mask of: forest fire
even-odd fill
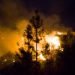
[[[42,35],[41,38],[42,38],[39,43],[37,43],[37,49],[38,57],[37,55],[38,61],[46,61],[46,59],[50,59],[50,57],[54,57],[52,58],[54,59],[55,58],[54,55],[55,54],[57,53],[54,53],[58,50],[60,50],[62,52],[63,51],[61,47],[61,42],[60,37],[55,34],[48,34],[50,35],[46,34],[48,35],[44,34],[44,38]],[[27,49],[28,46],[24,43],[28,40],[24,39],[26,37],[22,37],[21,42],[20,40],[21,44],[20,42],[20,47],[24,47],[27,52],[26,48],[27,50],[28,48]],[[35,59],[36,45],[36,43],[33,41],[32,40],[30,44],[34,45],[33,46],[34,52],[32,49],[33,59],[34,61]],[[60,33],[61,33],[61,32],[60,31]],[[54,56],[52,56],[52,55],[53,55]]]
[[[41,48],[41,51],[39,51],[40,53],[39,53],[40,55],[38,56],[39,58],[38,59],[42,60],[42,61],[45,61],[47,58],[50,59],[50,57],[53,57],[53,59],[56,58],[55,56],[51,56],[51,55],[54,55],[55,52],[56,52],[56,50],[64,51],[63,50],[61,50],[61,41],[60,41],[60,37],[57,36],[56,35],[45,35],[45,37],[44,38],[46,39],[44,41],[41,41],[41,44],[40,45],[38,45],[38,49],[40,50],[39,48]],[[46,44],[45,47],[44,44]],[[42,46],[44,46],[44,48]],[[45,50],[47,50],[45,51]],[[48,54],[50,54],[48,55]],[[45,56],[45,55],[47,55]],[[41,45],[42,44],[42,45]],[[41,46],[41,47],[40,47]],[[46,47],[47,47],[47,48]],[[46,49],[45,49],[46,48]]]
[[[44,61],[48,59],[52,59],[56,58],[56,55],[58,51],[62,51],[60,52],[64,51],[62,49],[64,48],[61,48],[61,41],[59,36],[57,35],[61,35],[60,36],[64,33],[62,32],[63,33],[56,31],[49,32],[48,30],[49,33],[46,32],[43,27],[43,21],[40,16],[38,10],[35,10],[35,13],[29,21],[29,23],[24,31],[24,32],[21,43],[19,44],[21,44],[20,47],[22,46],[26,52],[30,52],[32,55],[32,59],[37,61],[42,60],[40,61]]]
[[[0,75],[75,75],[75,0],[0,0]]]

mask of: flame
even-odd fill
[[[57,33],[58,35],[62,35],[64,33],[58,32]]]
[[[39,60],[45,61],[47,59],[43,56],[42,52],[38,57]]]
[[[37,45],[37,50],[40,51],[42,50],[42,46],[39,42]],[[34,48],[36,51],[36,44],[34,42]]]
[[[59,37],[54,35],[55,36],[47,35],[45,37],[47,44],[48,42],[50,46],[50,50],[57,49],[60,47],[60,42]]]
[[[38,53],[38,56],[37,57],[38,57],[38,61],[45,61],[48,58],[52,57],[54,59],[55,58],[57,53],[56,53],[57,51],[56,50],[60,50],[60,51],[63,51],[63,48],[61,48],[61,41],[60,41],[60,37],[56,35],[56,33],[54,32],[48,35],[47,34],[43,34],[44,36],[41,36],[42,39],[40,41],[39,43],[37,43],[37,53]],[[49,51],[50,52],[50,55],[47,54],[45,57],[42,52],[44,52],[45,45],[47,43],[49,44],[49,50],[51,50]],[[21,38],[21,43],[20,43],[22,47],[24,47],[25,48],[25,51],[27,49],[27,45],[24,44],[25,41],[28,40],[24,37]],[[31,42],[32,45],[33,45],[35,52],[33,52],[34,54],[33,55],[36,55],[35,51],[36,52],[36,43],[34,41]],[[33,60],[36,58],[34,57]],[[59,32],[61,34],[61,32]],[[46,56],[48,56],[46,57]],[[39,37],[40,37],[40,36]],[[54,55],[55,55],[55,56]]]

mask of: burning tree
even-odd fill
[[[42,19],[41,19],[38,11],[36,9],[35,14],[36,15],[32,16],[32,17],[29,21],[29,23],[25,29],[23,35],[22,39],[23,41],[21,43],[23,42],[23,47],[26,52],[32,53],[32,59],[35,60],[36,58],[36,61],[40,61],[38,60],[45,61],[47,59],[56,58],[54,55],[58,54],[56,53],[58,49],[59,50],[64,51],[60,49],[61,47],[60,39],[59,36],[58,36],[54,33],[53,32],[49,34],[48,34],[45,32],[44,31],[42,27],[43,23]]]
[[[40,40],[38,36],[38,30],[42,25],[42,21],[37,10],[35,12],[35,16],[32,17],[30,21],[30,22],[34,28],[35,30],[36,36],[35,34],[36,37],[36,41],[35,39],[36,45],[36,62],[37,60],[37,42],[38,44]]]
[[[25,35],[28,41],[24,43],[28,45],[28,50],[26,51],[30,52],[30,49],[34,47],[30,44],[30,43],[33,38],[32,35],[32,29],[31,25],[27,25],[27,27],[25,31],[24,30],[24,35],[23,35],[25,38]]]
[[[35,57],[36,55],[36,62],[37,60],[38,54],[37,49],[38,51],[38,45],[41,39],[40,40],[39,36],[42,30],[41,28],[42,26],[42,19],[41,19],[39,14],[37,10],[35,10],[35,15],[33,16],[32,17],[29,22],[31,23],[29,24],[28,24],[24,31],[22,39],[23,41],[21,42],[24,42],[22,46],[23,46],[23,47],[18,50],[22,50],[21,49],[23,50],[23,48],[24,50],[28,52],[31,53],[29,52],[34,53],[32,52],[36,53]],[[27,45],[25,48],[25,50],[24,48],[25,44],[26,45]],[[35,48],[34,45],[34,44],[36,44]],[[26,38],[26,39],[25,40],[25,38]],[[26,49],[26,48],[27,48],[28,49]],[[32,50],[32,51],[31,52],[31,50]],[[32,56],[33,56],[33,55],[32,54]]]

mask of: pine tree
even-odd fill
[[[27,25],[27,27],[24,34],[26,34],[25,37],[26,37],[28,41],[24,43],[28,45],[28,50],[26,51],[31,51],[29,50],[33,47],[32,46],[30,43],[33,38],[32,35],[32,29],[31,25]]]
[[[30,21],[30,22],[34,28],[35,29],[36,37],[36,42],[35,40],[36,44],[36,62],[37,60],[37,55],[38,57],[37,50],[37,43],[39,43],[40,39],[38,37],[38,30],[41,28],[42,24],[42,19],[41,19],[39,14],[37,9],[36,11],[35,9],[35,16],[32,16],[31,20]]]

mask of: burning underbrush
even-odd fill
[[[39,43],[37,43],[37,57],[38,61],[42,61],[51,60],[55,61],[57,56],[58,52],[62,53],[64,49],[63,49],[61,45],[62,43],[60,36],[61,35],[64,33],[58,32],[54,33],[53,31],[52,33],[48,34],[45,33],[41,34],[42,35],[38,37],[42,40],[39,41]],[[31,48],[30,47],[29,51],[32,55],[32,60],[35,61],[36,59],[36,43],[33,41],[30,42]],[[23,48],[27,53],[28,50],[28,44],[26,44],[27,40],[27,38],[26,37],[22,37],[20,42],[19,43],[19,48]],[[35,39],[35,36],[34,37]]]

